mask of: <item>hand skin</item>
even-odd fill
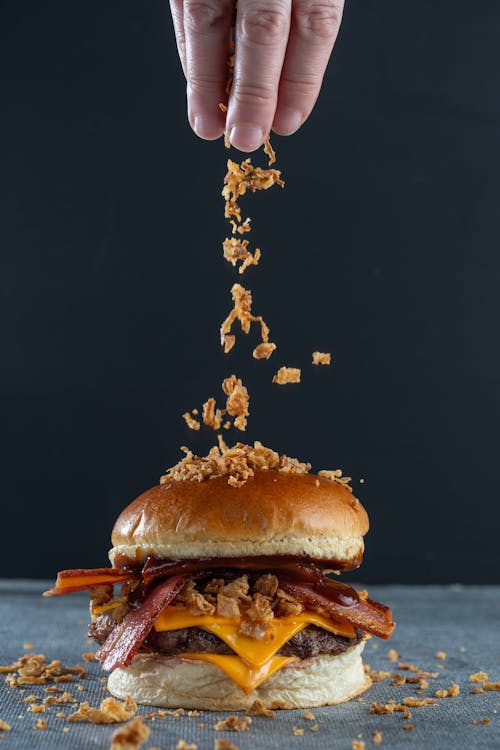
[[[253,151],[262,145],[272,129],[278,134],[287,135],[296,132],[310,114],[318,96],[327,64],[338,32],[342,16],[343,0],[238,0],[235,24],[236,51],[233,82],[229,100],[225,91],[228,76],[227,61],[230,54],[231,29],[234,21],[234,3],[230,0],[170,0],[178,50],[187,85],[188,119],[196,135],[208,140],[218,139],[225,131],[233,146],[242,151]],[[227,114],[220,111],[219,102],[228,104]]]

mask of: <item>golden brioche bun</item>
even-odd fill
[[[143,562],[147,556],[171,559],[210,557],[248,557],[260,555],[303,555],[323,561],[331,560],[348,565],[358,565],[364,548],[363,537],[369,526],[368,517],[362,505],[344,485],[312,474],[292,474],[268,469],[257,472],[240,487],[231,487],[224,476],[198,481],[180,481],[171,479],[143,493],[119,515],[112,533],[111,563],[118,561]]]

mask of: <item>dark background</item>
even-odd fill
[[[218,347],[218,326],[230,308],[229,289],[237,274],[222,260],[221,243],[226,231],[220,192],[227,155],[221,142],[204,143],[191,133],[185,117],[184,87],[166,0],[10,2],[0,4],[1,115],[0,119],[1,459],[2,576],[51,577],[58,568],[105,565],[111,526],[120,509],[177,461],[181,443],[205,453],[214,435],[188,432],[179,415],[219,392],[221,379],[233,371],[244,377],[253,398],[247,437],[312,462],[315,469],[342,467],[369,511],[372,525],[361,575],[366,582],[500,582],[498,559],[498,364],[499,35],[500,3],[456,1],[348,0],[340,36],[315,113],[298,135],[273,140],[287,186],[244,199],[242,209],[254,219],[251,240],[262,247],[264,259],[243,278],[254,294],[254,311],[263,313],[280,348],[267,363],[251,360],[256,333],[225,358]],[[269,381],[281,364],[303,366],[303,385],[280,388]],[[332,368],[313,368],[309,363],[314,348],[333,352]]]

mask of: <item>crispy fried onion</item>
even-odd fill
[[[217,431],[223,426],[227,429],[231,424],[237,429],[241,431],[245,431],[247,423],[247,418],[249,414],[249,396],[247,388],[243,385],[242,380],[234,374],[223,380],[222,389],[226,397],[226,404],[224,409],[218,408],[214,397],[210,397],[203,405],[202,410],[202,420],[205,425]],[[196,430],[200,429],[200,423],[188,411],[183,416],[189,428]],[[223,418],[227,415],[233,418],[233,422],[228,420],[223,424]]]
[[[220,329],[221,345],[227,348],[227,339],[231,332],[233,324],[238,319],[242,330],[246,335],[250,332],[251,324],[254,322],[260,324],[262,343],[269,343],[269,329],[262,316],[256,316],[252,314],[252,293],[236,282],[231,289],[231,293],[233,301],[233,308],[223,322]],[[235,345],[233,340],[232,345]]]
[[[223,250],[224,258],[234,266],[240,261],[239,274],[243,274],[246,269],[251,265],[258,265],[261,255],[261,250],[257,247],[253,254],[248,249],[249,241],[234,237],[230,238],[226,238],[223,243]],[[239,227],[235,229],[238,231]]]
[[[224,186],[222,191],[222,195],[225,200],[225,216],[228,220],[234,217],[240,224],[242,220],[241,211],[238,205],[238,199],[242,196],[249,190],[253,192],[260,190],[266,190],[276,184],[283,188],[284,182],[281,178],[281,171],[271,168],[267,169],[253,166],[250,159],[247,159],[240,165],[228,158],[227,165],[227,173],[224,179]]]
[[[188,448],[182,447],[183,452],[187,454],[160,479],[161,485],[172,479],[178,481],[203,481],[207,479],[224,476],[228,476],[228,483],[235,487],[240,486],[250,477],[254,476],[255,471],[262,470],[276,469],[284,473],[305,474],[309,472],[311,465],[285,455],[281,455],[257,441],[251,446],[239,442],[229,448],[221,439],[218,446],[214,446],[206,456],[201,457],[194,455]]]

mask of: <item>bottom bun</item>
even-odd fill
[[[207,662],[149,654],[141,654],[135,657],[129,667],[113,671],[108,680],[108,689],[116,697],[124,699],[128,694],[139,704],[168,708],[178,707],[211,710],[248,710],[255,700],[262,701],[266,707],[283,709],[306,708],[335,704],[349,700],[365,691],[371,684],[370,678],[365,674],[361,657],[364,641],[338,656],[324,655],[296,661],[275,673],[248,695],[216,666]]]

